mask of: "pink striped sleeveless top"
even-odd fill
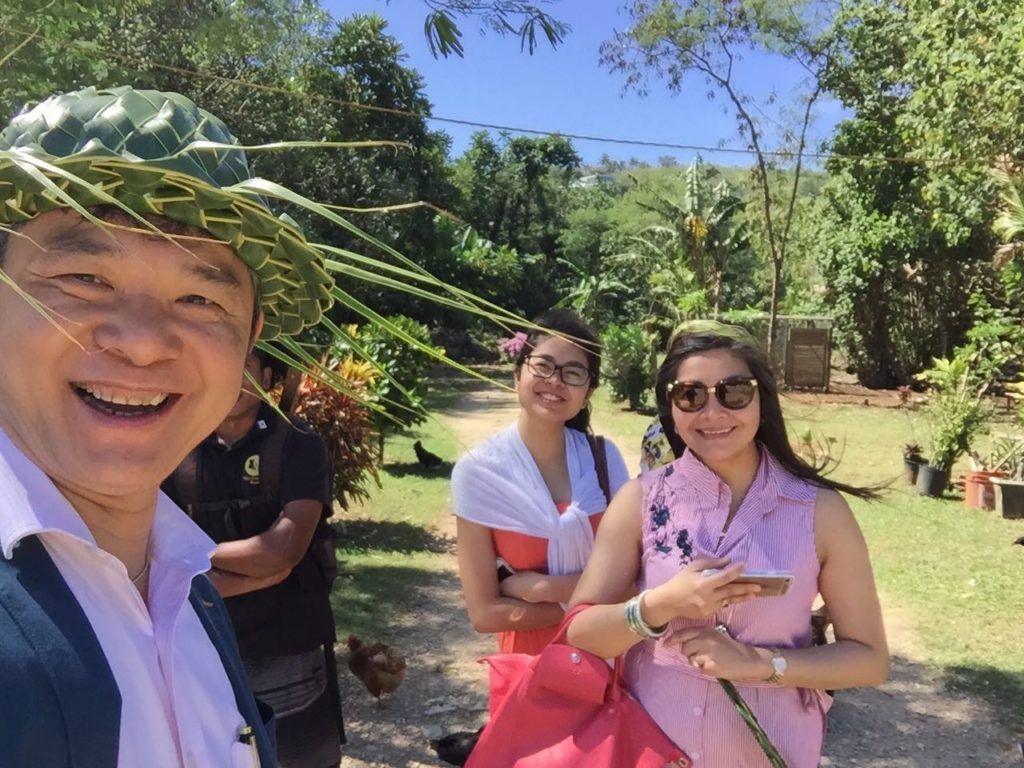
[[[818,590],[819,563],[816,555],[813,513],[816,487],[789,474],[764,450],[758,472],[724,537],[720,537],[732,499],[729,487],[688,450],[678,461],[640,476],[643,488],[641,590],[662,584],[693,559],[725,556],[751,570],[787,570],[795,577],[786,596],[759,599],[727,607],[709,620],[674,619],[667,637],[661,641],[645,640],[630,651],[626,661],[626,678],[630,689],[665,732],[692,758],[698,768],[757,768],[770,764],[717,681],[692,667],[670,635],[685,627],[727,624],[731,636],[744,644],[775,648],[802,648],[810,645],[810,612]],[[832,700],[823,692],[761,684],[737,683],[737,687],[790,768],[812,768],[819,765],[827,711]]]

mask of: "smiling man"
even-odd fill
[[[16,118],[0,135],[0,263],[6,276],[0,287],[0,688],[6,702],[0,724],[0,764],[14,768],[80,766],[274,766],[273,740],[250,692],[222,603],[208,578],[212,541],[158,490],[160,483],[227,415],[237,399],[247,356],[257,338],[298,331],[319,320],[331,283],[318,254],[292,225],[273,216],[264,201],[233,186],[251,176],[243,153],[222,123],[181,96],[124,88],[106,91],[87,90],[52,98]]]

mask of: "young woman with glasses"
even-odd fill
[[[500,652],[538,653],[553,637],[578,578],[592,550],[595,530],[607,505],[590,440],[589,400],[600,379],[600,346],[593,331],[569,311],[550,311],[535,319],[534,324],[546,330],[530,332],[514,366],[514,384],[521,408],[517,422],[468,452],[457,464],[452,474],[452,500],[457,519],[459,568],[468,615],[476,631],[498,634]],[[609,442],[604,443],[610,494],[626,482],[629,476],[620,452]]]
[[[625,675],[629,688],[663,729],[701,768],[766,767],[769,761],[717,679],[732,680],[789,768],[818,767],[830,699],[825,690],[882,684],[888,674],[889,656],[865,539],[841,492],[871,498],[875,492],[829,480],[794,454],[788,440],[770,363],[745,330],[701,320],[677,330],[656,379],[658,413],[677,459],[628,483],[607,511],[591,558],[572,598],[572,604],[594,604],[573,620],[568,637],[571,644],[609,658],[626,652]],[[829,607],[837,642],[811,648],[810,613],[819,592]],[[777,596],[779,578],[755,584],[745,570],[787,573],[789,591]]]

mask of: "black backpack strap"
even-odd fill
[[[594,458],[595,468],[597,473],[599,485],[606,499],[606,503],[610,503],[611,497],[605,438],[602,436],[587,435],[587,439],[591,449]]]
[[[173,485],[176,499],[180,499],[184,502],[182,505],[187,513],[191,516],[193,515],[193,505],[200,499],[199,488],[199,475],[198,456],[201,449],[197,447],[190,452],[178,466],[171,476],[170,481]]]
[[[227,612],[219,593],[205,574],[200,574],[193,579],[189,600],[217,651],[231,684],[238,710],[251,730],[251,737],[258,753],[260,766],[271,768],[277,765],[276,744],[272,709],[255,698],[252,694]]]
[[[292,430],[298,428],[287,418],[282,418],[278,413],[272,413],[269,418],[273,421],[268,425],[272,432],[264,440],[260,450],[260,495],[264,498],[279,500],[280,496],[280,481],[282,476],[284,457],[289,436]]]

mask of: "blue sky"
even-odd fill
[[[325,0],[325,6],[338,20],[354,13],[376,12],[388,20],[388,32],[402,42],[408,55],[405,64],[418,70],[426,82],[426,93],[438,117],[564,133],[698,146],[742,148],[732,113],[723,99],[706,100],[707,87],[697,78],[684,84],[684,92],[674,97],[662,82],[651,81],[647,98],[622,92],[622,75],[612,74],[599,64],[599,45],[627,22],[616,0],[562,0],[549,6],[553,14],[573,27],[563,44],[553,51],[545,41],[533,55],[520,51],[518,39],[481,31],[472,19],[461,20],[465,58],[434,59],[422,33],[428,7],[418,0]],[[763,105],[774,90],[778,97],[774,112],[766,112],[771,127],[780,107],[792,109],[801,78],[797,67],[778,58],[761,56],[747,58],[738,65],[738,82]],[[662,155],[672,155],[682,162],[692,160],[693,151],[576,140],[572,141],[585,162],[595,162],[604,154],[621,161],[633,157],[653,163]],[[837,104],[827,103],[818,106],[812,134],[819,139],[827,137],[842,114]],[[435,121],[430,125],[452,136],[452,156],[463,153],[475,128]],[[747,156],[702,150],[704,158],[720,165],[749,165]],[[767,144],[778,145],[776,135],[770,130]]]

